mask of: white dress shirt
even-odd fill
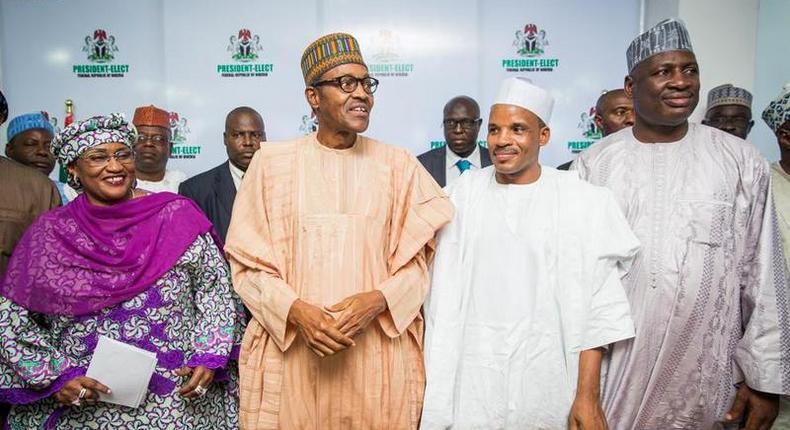
[[[229,167],[230,171],[234,184],[236,190],[238,191],[243,177],[245,172],[238,168],[233,163],[229,161]]]
[[[168,170],[165,171],[165,175],[161,181],[149,181],[137,179],[137,188],[152,192],[161,192],[166,191],[174,193],[177,193],[180,183],[187,179],[186,174],[178,170]]]
[[[480,147],[476,144],[472,153],[468,157],[463,158],[454,153],[448,146],[446,149],[446,186],[450,184],[460,177],[461,173],[456,163],[460,160],[464,159],[470,162],[470,170],[476,170],[481,168]]]

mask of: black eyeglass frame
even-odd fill
[[[468,131],[474,129],[475,125],[479,127],[482,123],[482,118],[478,118],[472,119],[467,118],[459,120],[451,119],[444,119],[441,124],[444,129],[453,130],[460,125],[462,130]],[[464,124],[469,121],[468,125]]]
[[[344,75],[336,78],[315,82],[310,86],[317,87],[324,85],[335,85],[340,88],[344,92],[349,93],[353,93],[361,83],[363,89],[367,94],[372,95],[375,93],[380,82],[378,79],[368,76],[360,78],[350,75]],[[346,79],[346,85],[344,88],[343,80]],[[365,86],[365,82],[369,82],[369,86]]]

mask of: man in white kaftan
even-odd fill
[[[604,407],[612,429],[656,429],[769,428],[776,415],[779,394],[790,394],[790,316],[788,306],[788,282],[770,190],[770,166],[753,145],[722,131],[687,121],[698,101],[699,81],[698,68],[686,31],[681,22],[672,20],[660,23],[629,47],[629,74],[625,84],[626,93],[635,100],[636,124],[604,139],[581,154],[574,165],[582,178],[612,190],[643,247],[624,282],[636,328],[636,338],[613,345],[602,396]],[[649,45],[631,51],[638,43]]]
[[[537,149],[548,141],[548,120],[553,102],[547,92],[518,77],[504,82],[490,115],[488,140],[494,166],[467,173],[447,189],[456,210],[455,219],[440,232],[430,295],[425,308],[427,330],[425,346],[427,383],[421,429],[566,429],[575,402],[581,405],[576,386],[595,403],[592,408],[601,410],[597,397],[601,347],[634,336],[626,297],[620,280],[637,251],[639,245],[609,190],[580,181],[575,173],[564,172],[537,164]],[[602,409],[597,417],[571,417],[571,429],[583,424],[585,429],[605,428]],[[518,122],[525,116],[503,117],[500,110],[515,107],[535,119],[534,124]],[[527,128],[537,136],[538,129],[547,131],[545,140],[526,138],[526,145],[516,142]],[[581,365],[580,354],[592,350],[599,357],[595,366]],[[523,168],[507,169],[521,158]]]

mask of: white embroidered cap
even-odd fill
[[[498,92],[493,104],[505,104],[518,106],[530,111],[543,121],[547,125],[550,120],[554,103],[554,99],[548,91],[534,84],[530,79],[523,77],[512,77],[503,81]]]

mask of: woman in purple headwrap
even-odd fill
[[[68,166],[70,186],[85,191],[70,204],[46,213],[33,223],[17,245],[0,288],[0,401],[13,405],[5,426],[12,429],[73,429],[96,428],[153,429],[188,428],[235,429],[238,425],[238,389],[235,363],[230,361],[243,327],[243,309],[231,289],[229,272],[211,225],[192,201],[171,193],[149,194],[135,188],[134,154],[132,148],[137,132],[120,115],[93,118],[68,126],[53,139],[52,149],[62,165]],[[143,402],[135,409],[97,401],[100,392],[108,393],[111,388],[85,375],[100,334],[157,354],[157,364]]]

